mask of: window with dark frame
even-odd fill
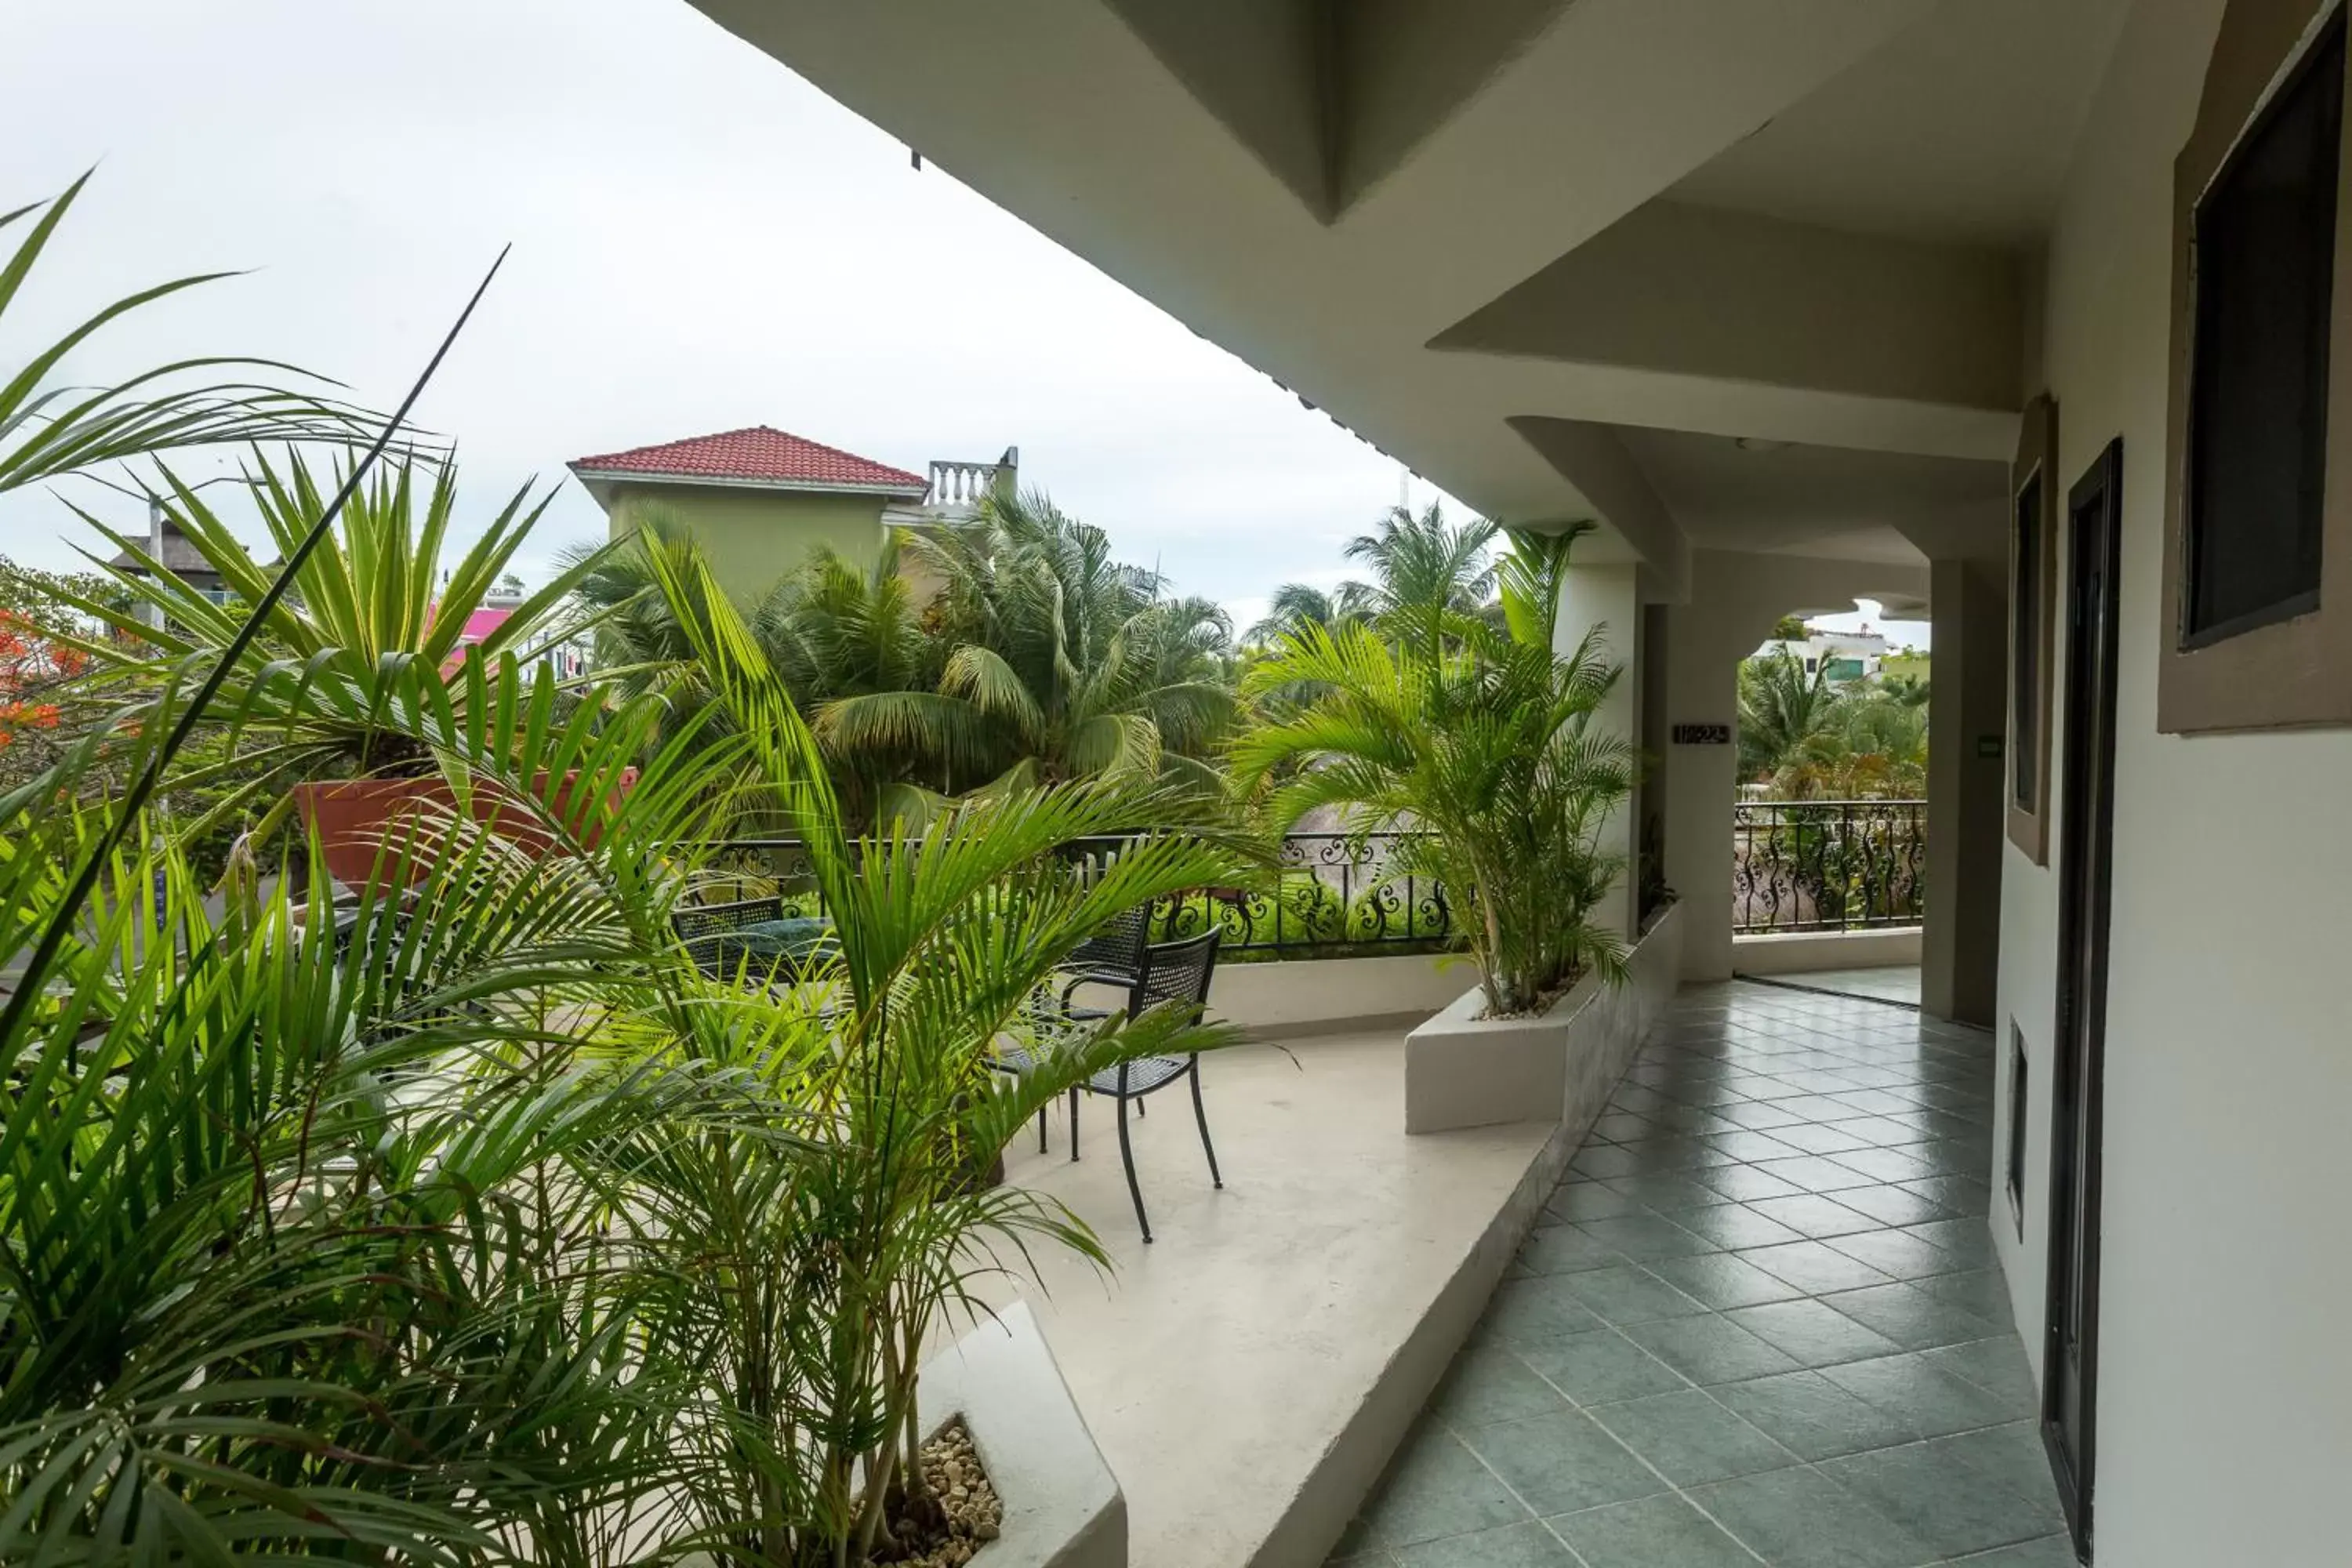
[[[2015,497],[2011,633],[2011,666],[2015,731],[2009,742],[2014,805],[2033,813],[2040,807],[2038,719],[2042,699],[2042,672],[2041,668],[2043,527],[2042,473],[2037,468]]]
[[[2183,648],[2200,647],[2311,611],[2319,605],[2335,241],[2347,26],[2339,10],[2232,151],[2196,205],[2186,517],[2179,636]]]
[[[2023,1239],[2027,1094],[2027,1060],[2021,1030],[2012,1019],[2008,1103],[2008,1121],[2005,1165],[2005,1185],[2018,1235]]]

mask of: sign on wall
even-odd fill
[[[1672,743],[1678,745],[1729,745],[1732,739],[1732,727],[1727,723],[1696,723],[1672,725]]]

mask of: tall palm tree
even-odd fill
[[[1161,599],[1159,574],[1115,560],[1107,534],[1034,496],[990,500],[977,527],[913,536],[908,548],[942,584],[930,614],[951,648],[933,689],[853,693],[818,709],[815,729],[831,755],[918,755],[950,794],[993,784],[1018,786],[1114,773],[1170,774],[1206,786],[1217,782],[1207,760],[1230,721],[1234,700],[1223,677],[1232,627],[1223,610],[1202,599]]]
[[[1368,617],[1371,612],[1367,600],[1370,590],[1361,583],[1347,582],[1328,592],[1305,584],[1292,583],[1280,585],[1270,599],[1266,615],[1252,625],[1245,634],[1248,642],[1263,647],[1273,645],[1285,637],[1317,627],[1329,632]]]
[[[1391,509],[1370,531],[1349,541],[1344,554],[1370,568],[1372,581],[1349,580],[1328,592],[1303,584],[1285,584],[1275,592],[1266,616],[1249,628],[1249,640],[1261,646],[1278,646],[1289,636],[1317,629],[1331,634],[1360,623],[1374,623],[1392,637],[1421,617],[1440,612],[1461,616],[1484,616],[1496,625],[1496,563],[1490,552],[1499,527],[1485,518],[1456,526],[1447,521],[1439,503],[1433,502],[1417,516],[1402,506]],[[1302,687],[1264,692],[1280,704],[1314,695]]]
[[[1447,522],[1440,504],[1433,501],[1417,516],[1402,506],[1392,509],[1372,532],[1353,538],[1344,549],[1349,559],[1369,564],[1374,578],[1363,590],[1364,605],[1376,618],[1390,619],[1436,607],[1466,616],[1483,612],[1495,593],[1497,566],[1490,552],[1499,527],[1488,519],[1475,519],[1460,526]]]
[[[1598,845],[1601,823],[1631,792],[1628,744],[1594,722],[1621,670],[1604,660],[1594,634],[1566,656],[1554,652],[1553,632],[1570,542],[1582,529],[1554,536],[1514,535],[1515,567],[1504,576],[1504,628],[1443,605],[1427,612],[1431,635],[1388,637],[1363,625],[1294,637],[1251,673],[1247,691],[1308,682],[1325,694],[1303,711],[1256,725],[1234,748],[1234,779],[1246,791],[1271,784],[1263,798],[1273,827],[1286,829],[1318,808],[1341,807],[1359,834],[1412,823],[1390,871],[1429,878],[1455,902],[1492,1010],[1504,1015],[1539,1007],[1559,985],[1581,971],[1621,972],[1623,944],[1591,917],[1620,868]]]
[[[1806,742],[1827,726],[1835,699],[1823,668],[1808,673],[1801,661],[1782,648],[1765,657],[1748,660],[1740,666],[1738,683],[1740,768],[1743,780],[1769,778],[1796,758]]]

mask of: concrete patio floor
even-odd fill
[[[1990,1568],[2058,1568],[2073,1560],[2036,1431],[2037,1399],[1988,1232],[1992,1045],[1989,1036],[1878,1003],[1739,983],[1686,989],[1594,1129],[1469,1342],[1333,1562],[1360,1568],[1912,1568],[1948,1562]]]
[[[1213,1190],[1184,1087],[1150,1097],[1148,1116],[1130,1126],[1156,1242],[1142,1244],[1125,1185],[1110,1103],[1088,1100],[1081,1111],[1082,1161],[1071,1163],[1061,1114],[1052,1117],[1049,1154],[1026,1137],[1008,1152],[1008,1181],[1059,1196],[1096,1229],[1116,1264],[1108,1281],[1069,1254],[1040,1248],[1034,1275],[997,1281],[987,1293],[1028,1298],[1078,1406],[1129,1500],[1131,1562],[1139,1568],[1238,1568],[1253,1563],[1312,1562],[1372,1480],[1486,1300],[1565,1158],[1550,1123],[1528,1123],[1409,1139],[1403,1132],[1403,1037],[1394,1029],[1224,1050],[1203,1058],[1204,1100],[1226,1187]]]

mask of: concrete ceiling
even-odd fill
[[[2011,450],[2029,375],[2020,276],[2113,37],[2119,0],[695,0],[709,16],[1479,510],[1517,523],[1602,518],[1597,554],[1641,560],[1658,596],[1681,593],[1695,543],[1888,558],[1891,510],[1934,503],[1938,483],[1989,482]],[[1795,443],[1793,462],[1717,465],[1736,436]]]
[[[2130,0],[1976,0],[1939,7],[1868,58],[1683,180],[1669,192],[1672,199],[1839,229],[1962,245],[2021,247],[2032,244],[2054,210],[2070,154]]]
[[[1915,564],[1927,559],[1904,530],[1939,521],[2000,530],[2008,503],[2008,466],[1994,461],[1848,449],[1801,444],[1775,447],[1684,432],[1619,426],[1616,434],[1684,529],[1695,549],[1737,550]]]

